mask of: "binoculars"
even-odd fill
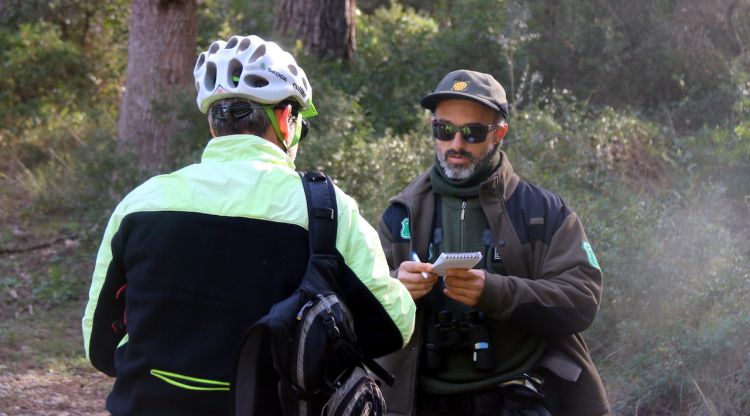
[[[475,310],[464,311],[458,314],[458,319],[452,310],[444,310],[436,313],[436,321],[428,326],[426,333],[425,351],[426,355],[426,364],[429,369],[441,369],[444,364],[444,352],[449,351],[465,351],[471,354],[475,369],[487,371],[495,368],[495,360],[491,348],[488,330],[484,322],[485,318],[482,312]]]

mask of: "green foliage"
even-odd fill
[[[647,180],[657,180],[661,177],[664,160],[670,160],[671,149],[670,138],[658,126],[645,120],[639,114],[625,110],[616,110],[610,107],[590,107],[587,102],[578,100],[568,91],[550,90],[534,107],[519,112],[511,122],[507,150],[517,170],[530,179],[546,183],[553,188],[564,187],[581,188],[584,183],[587,190],[598,190],[608,181],[619,179],[632,182]]]
[[[75,129],[83,115],[75,109],[76,103],[80,98],[77,91],[90,87],[91,83],[80,69],[83,63],[79,49],[74,45],[61,39],[59,31],[56,27],[44,23],[35,25],[23,24],[17,33],[0,28],[0,43],[3,51],[0,57],[5,64],[0,69],[0,146],[4,154],[13,151],[22,163],[32,164],[39,161],[40,155],[49,144],[59,149],[61,140],[56,132],[62,130],[63,120],[66,128]]]
[[[297,167],[325,169],[341,188],[356,199],[365,218],[374,225],[389,199],[433,163],[434,151],[425,113],[418,102],[448,70],[467,68],[493,73],[505,86],[514,107],[505,149],[514,168],[523,178],[560,193],[582,219],[606,276],[600,315],[586,336],[617,414],[750,414],[749,388],[750,266],[750,75],[747,52],[750,41],[750,14],[744,1],[718,14],[713,4],[693,1],[579,2],[521,2],[516,0],[408,1],[369,1],[357,18],[357,51],[353,61],[318,61],[297,45],[288,45],[309,76],[320,115],[312,120],[310,136],[301,144]],[[128,1],[55,0],[50,2],[13,0],[0,7],[0,201],[10,209],[0,212],[0,225],[17,218],[49,235],[79,230],[84,249],[73,255],[55,255],[33,268],[9,256],[0,258],[0,295],[14,290],[43,305],[65,304],[82,296],[92,254],[108,212],[129,188],[143,179],[131,169],[133,162],[116,152],[116,123],[126,58]],[[274,1],[209,0],[200,2],[197,53],[215,39],[241,33],[286,42],[272,33]],[[180,166],[197,161],[209,135],[204,114],[198,113],[191,93],[163,97],[164,120],[183,123],[185,130],[168,144]],[[15,226],[0,228],[0,248],[15,247],[19,239]],[[17,345],[26,334],[12,328],[0,334],[4,345]],[[33,202],[15,202],[20,194]]]
[[[62,173],[76,163],[72,155],[85,143],[97,124],[116,119],[117,100],[127,45],[121,41],[127,15],[124,1],[93,2],[60,0],[52,2],[9,2],[0,15],[3,25],[0,31],[0,58],[4,63],[0,68],[0,179],[14,182],[38,195],[48,194],[44,186],[59,183],[57,178],[45,181],[39,177]],[[37,168],[48,173],[36,172]]]
[[[374,225],[386,204],[388,196],[394,195],[431,161],[432,156],[428,132],[424,128],[417,132],[398,135],[389,129],[379,133],[357,99],[337,89],[323,78],[315,84],[316,104],[321,114],[311,120],[310,135],[301,144],[296,164],[299,169],[321,169],[333,177],[339,186],[358,201],[363,215]]]
[[[33,297],[38,300],[49,302],[58,302],[77,299],[85,288],[84,281],[76,278],[70,279],[65,279],[62,269],[57,265],[53,265],[48,270],[46,278],[35,287],[33,291]]]
[[[337,71],[342,77],[336,85],[347,95],[355,98],[365,117],[371,124],[376,134],[368,139],[375,140],[389,129],[398,133],[408,132],[421,121],[417,98],[429,91],[436,79],[428,69],[438,66],[437,58],[442,54],[436,47],[437,25],[433,20],[410,9],[406,9],[397,3],[392,3],[389,9],[377,9],[373,15],[360,15],[357,20],[358,28],[357,53],[352,63],[340,63],[335,67],[313,72],[323,74]]]
[[[24,169],[17,181],[23,191],[34,199],[34,210],[46,213],[56,213],[77,212],[79,217],[86,217],[90,213],[96,216],[88,220],[98,221],[102,211],[109,208],[121,198],[124,194],[139,178],[138,173],[129,157],[121,155],[116,151],[116,142],[111,135],[112,126],[98,130],[90,129],[85,143],[56,159],[50,160],[32,169]]]
[[[240,0],[205,0],[198,3],[198,34],[196,56],[202,51],[207,49],[211,42],[218,39],[226,40],[233,35],[247,35],[254,34],[266,39],[271,39],[272,30],[274,1],[268,0],[244,1]]]
[[[372,224],[376,224],[387,205],[388,198],[396,194],[409,182],[431,164],[434,156],[427,131],[398,136],[388,135],[375,142],[360,142],[325,153],[326,158],[316,158],[323,164],[315,166],[323,169],[333,177],[338,185],[359,203],[360,212]],[[309,160],[309,154],[321,148],[304,148],[305,159]]]
[[[605,288],[602,311],[586,339],[593,348],[616,412],[630,414],[635,407],[652,414],[701,414],[707,407],[731,414],[745,414],[749,408],[744,392],[748,388],[750,367],[740,353],[750,349],[746,336],[750,311],[750,288],[746,285],[750,274],[750,253],[745,242],[750,235],[746,201],[750,171],[747,166],[748,155],[734,125],[701,131],[694,136],[679,136],[669,129],[647,121],[640,115],[619,109],[591,107],[565,92],[552,92],[533,108],[519,112],[511,125],[512,136],[507,151],[516,171],[524,177],[559,192],[581,217],[605,273]]]
[[[543,73],[545,85],[571,89],[576,95],[589,97],[598,104],[639,106],[650,113],[665,110],[672,113],[677,127],[693,129],[728,113],[732,105],[731,79],[727,64],[737,57],[750,41],[750,33],[746,29],[750,23],[747,3],[739,2],[720,11],[716,4],[696,1],[644,0],[617,3],[566,0],[555,2],[533,2],[529,25],[540,34],[530,47],[531,65]]]

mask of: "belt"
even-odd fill
[[[473,415],[496,414],[503,410],[503,405],[505,400],[502,394],[499,390],[492,390],[490,391],[461,393],[440,395],[423,392],[419,392],[417,402],[419,407],[431,410],[431,411],[448,415]]]

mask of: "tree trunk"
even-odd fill
[[[356,5],[356,0],[276,0],[274,26],[276,31],[283,35],[290,35],[302,41],[305,48],[310,52],[320,58],[341,58],[348,60],[352,58],[355,50],[355,21],[354,16]]]
[[[168,142],[182,127],[173,117],[165,117],[165,111],[171,108],[167,105],[180,93],[192,88],[193,79],[192,72],[196,57],[195,49],[197,33],[197,10],[196,0],[133,0],[129,25],[128,60],[127,65],[125,91],[120,111],[118,130],[120,150],[133,153],[137,158],[139,167],[150,174],[170,167],[171,159],[168,149]],[[191,102],[184,105],[195,105]]]

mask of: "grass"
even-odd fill
[[[0,331],[0,360],[6,367],[6,371],[22,371],[32,369],[63,368],[79,368],[84,364],[83,349],[80,332],[80,316],[84,303],[80,301],[63,302],[48,309],[36,310],[32,313],[26,313],[17,318],[11,318],[3,321]]]
[[[12,186],[0,186],[0,231],[0,288],[0,410],[0,414],[27,415],[103,415],[105,397],[112,384],[112,380],[93,369],[84,357],[80,321],[92,268],[97,228],[82,224],[69,213],[45,214],[37,210],[28,198]]]

